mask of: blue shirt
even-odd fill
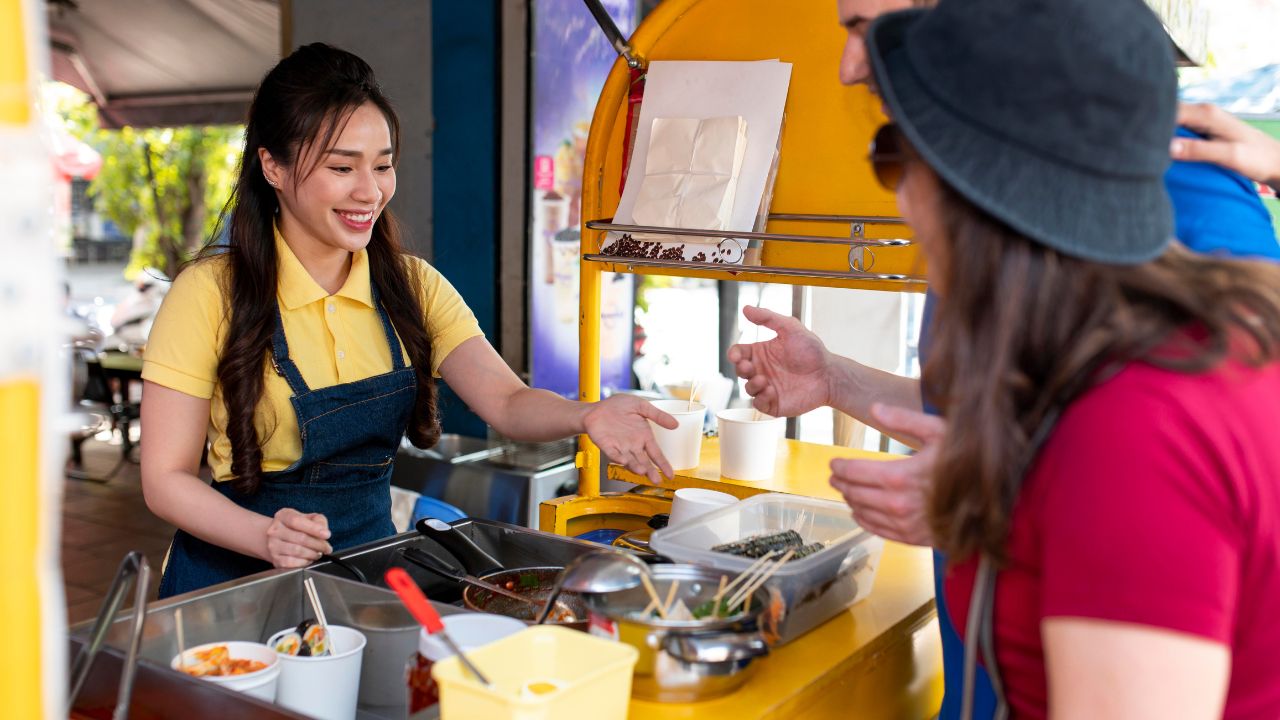
[[[1238,173],[1211,163],[1173,162],[1164,178],[1174,208],[1176,237],[1185,245],[1196,252],[1240,258],[1280,259],[1280,248],[1271,219],[1252,182]],[[945,569],[945,557],[935,550],[934,565],[936,602],[943,648],[945,692],[939,720],[952,720],[959,717],[963,682],[964,647],[947,610],[942,585]],[[987,673],[981,666],[977,667],[974,720],[983,720],[994,717],[995,697]],[[923,313],[918,352],[921,368],[925,364],[931,340],[929,330],[936,298],[929,292]],[[926,398],[921,398],[925,411],[931,414],[941,414]],[[1200,137],[1179,126],[1176,135],[1184,137]]]

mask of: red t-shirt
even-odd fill
[[[1280,718],[1280,363],[1257,369],[1227,361],[1209,372],[1190,376],[1135,362],[1081,397],[1067,409],[1033,467],[1015,505],[1008,542],[1008,563],[997,580],[995,627],[996,654],[1014,717],[1045,718],[1048,702],[1041,624],[1046,617],[1070,616],[1141,624],[1205,637],[1231,648],[1231,667],[1225,718],[1269,720]],[[973,559],[951,566],[945,582],[946,600],[957,628],[963,633],[977,564]]]

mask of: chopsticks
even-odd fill
[[[323,609],[319,601],[313,578],[307,576],[303,583],[310,603],[325,636],[325,655],[333,655],[337,652],[333,636],[329,629]]]

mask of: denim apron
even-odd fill
[[[331,535],[329,542],[336,551],[395,534],[390,514],[390,480],[394,457],[414,409],[417,387],[415,370],[405,365],[399,340],[374,286],[372,297],[383,326],[393,365],[390,372],[357,381],[311,391],[290,356],[278,307],[271,351],[273,369],[289,383],[301,438],[302,456],[282,471],[264,473],[260,489],[250,496],[237,492],[231,482],[215,482],[212,487],[244,509],[268,516],[287,506],[303,513],[321,513],[327,518]],[[159,589],[159,598],[174,596],[272,568],[270,563],[213,545],[180,530],[176,531]]]

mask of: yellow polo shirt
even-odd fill
[[[291,357],[310,388],[315,389],[352,382],[390,371],[391,361],[383,326],[373,305],[367,251],[355,253],[345,285],[332,297],[318,285],[277,232],[276,242],[279,270],[277,297]],[[231,444],[226,434],[227,414],[215,373],[228,326],[228,304],[221,285],[228,269],[226,257],[216,257],[191,265],[176,278],[155,319],[144,355],[142,378],[196,397],[211,399],[208,436],[212,443],[209,458],[215,480],[230,480]],[[439,364],[463,341],[482,334],[476,319],[456,290],[435,268],[417,257],[411,263],[421,273],[427,328],[432,340],[432,373],[438,375]],[[301,456],[300,432],[290,399],[292,392],[284,378],[274,372],[264,356],[264,391],[255,418],[259,437],[266,438],[263,448],[263,471],[276,471],[288,467]],[[163,442],[163,428],[149,428],[148,442]]]

